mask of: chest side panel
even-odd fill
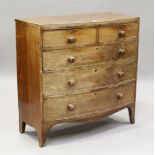
[[[41,113],[42,109],[41,100],[41,78],[40,74],[41,66],[40,62],[41,56],[40,48],[41,44],[40,39],[40,28],[35,26],[26,25],[26,24],[19,21],[16,21],[16,35],[17,55],[17,69],[18,87],[18,91],[19,111],[20,118],[21,120],[26,122],[26,123],[36,127],[41,121],[41,117],[42,117]]]

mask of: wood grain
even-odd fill
[[[43,122],[42,95],[42,86],[41,71],[42,65],[39,60],[42,60],[42,55],[40,50],[41,42],[40,31],[40,27],[33,25],[35,26],[25,24],[22,22],[16,21],[16,36],[17,58],[17,70],[18,90],[18,94],[19,116],[19,130],[22,134],[25,130],[25,128],[26,124],[27,124],[35,128],[39,139],[39,145],[42,146],[45,144],[45,139],[49,129],[47,125]]]
[[[88,45],[95,44],[96,42],[96,30],[97,29],[93,28],[85,29],[77,29],[67,30],[51,31],[44,31],[43,34],[43,48],[52,47],[63,47],[67,46],[68,48],[70,47],[74,47],[82,45]],[[68,43],[68,38],[72,36],[73,37],[75,37],[75,42],[73,43]]]
[[[18,88],[18,92],[19,112],[19,118],[20,122],[24,122],[36,128],[41,125],[40,124],[42,119],[42,112],[41,93],[41,82],[40,67],[41,69],[40,62],[41,53],[40,50],[40,28],[35,26],[28,26],[22,23],[18,22],[16,22],[16,33],[17,53],[17,68]]]
[[[118,60],[120,61],[124,59],[133,58],[137,56],[137,40],[133,39],[125,41],[121,42],[118,42],[114,44],[101,46],[97,46],[81,48],[68,49],[64,49],[54,50],[43,52],[43,70],[46,71],[64,69],[68,69],[77,68],[81,66],[86,66],[94,64],[102,63],[106,63],[110,61],[114,61]],[[72,57],[71,56],[75,58],[75,62],[72,63],[68,62],[68,58]],[[119,54],[119,49],[123,49],[126,51],[122,54],[123,55]]]
[[[71,96],[58,98],[48,99],[44,100],[44,118],[46,121],[50,121],[68,118],[68,119],[71,117],[76,117],[76,115],[80,115],[78,116],[85,115],[92,115],[94,111],[106,111],[109,109],[115,108],[121,106],[123,106],[127,104],[135,102],[134,101],[134,92],[135,82],[131,82],[133,83],[129,83],[123,86],[120,86],[115,88],[98,91],[91,93],[82,94]],[[75,105],[75,110],[71,111],[68,110],[67,107],[70,103],[71,104]],[[117,94],[119,93],[123,93],[123,98],[119,99],[117,98]]]
[[[128,108],[130,120],[131,124],[135,122],[135,108],[137,72],[138,48],[139,26],[139,17],[132,17],[115,13],[96,13],[94,14],[90,14],[72,15],[60,17],[40,17],[34,18],[16,19],[16,35],[17,57],[17,69],[18,91],[19,119],[19,131],[23,133],[27,124],[35,128],[39,139],[39,144],[41,147],[45,145],[46,137],[51,127],[59,123],[72,122],[88,122],[101,119],[102,117],[106,117],[116,112],[125,108]]]
[[[72,15],[60,16],[56,16],[40,17],[24,18],[18,19],[21,21],[25,23],[30,25],[33,24],[41,26],[41,28],[45,30],[58,29],[68,28],[83,27],[81,28],[87,27],[98,26],[108,24],[113,24],[125,22],[133,22],[139,19],[139,17],[135,17],[122,14],[118,13],[107,12],[103,13],[89,13]]]
[[[99,88],[113,84],[115,84],[122,81],[126,81],[131,79],[135,79],[136,75],[136,65],[135,60],[134,60],[122,63],[112,63],[108,65],[104,66],[105,65],[99,65],[92,67],[88,67],[84,69],[78,68],[80,69],[69,70],[58,72],[48,73],[44,73],[43,76],[43,94],[45,97],[48,96],[55,96],[68,95],[80,93],[85,92],[89,92]],[[69,80],[74,80],[75,82],[76,83],[72,86],[68,85]],[[119,71],[120,71],[124,72],[124,76],[120,78],[118,75]]]
[[[136,38],[138,35],[138,22],[134,22],[136,23],[121,24],[109,26],[105,26],[100,28],[99,31],[99,41],[100,45],[101,43],[105,44],[110,42],[114,42],[118,40],[122,40],[123,38],[123,40],[129,38]],[[120,37],[119,34],[120,31],[124,31],[125,32],[125,36]]]

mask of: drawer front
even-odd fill
[[[108,111],[108,110],[123,106],[125,106],[134,102],[135,90],[135,82],[132,82],[125,85],[114,88],[112,88],[95,92],[83,94],[80,94],[72,96],[56,98],[53,98],[44,100],[44,119],[48,121],[63,119],[71,117],[77,117],[77,116],[81,117],[85,115],[93,115],[93,113],[101,111],[104,112]]]
[[[135,79],[136,75],[136,64],[135,60],[131,61],[122,63],[113,63],[106,66],[100,65],[83,69],[81,68],[69,71],[69,70],[58,72],[48,73],[44,73],[43,76],[43,92],[44,96],[54,96],[76,94],[84,92],[90,92],[102,87],[114,84],[132,79]]]
[[[94,28],[88,28],[86,29],[82,29],[64,30],[46,31],[44,31],[43,36],[43,48],[49,48],[47,47],[57,48],[68,47],[66,48],[73,47],[84,45],[88,45],[95,44],[96,42],[96,29]]]
[[[131,41],[126,41],[117,43],[110,45],[101,46],[91,47],[78,48],[70,49],[64,49],[54,50],[46,52],[43,53],[43,68],[45,71],[52,70],[68,68],[76,68],[85,65],[90,65],[92,64],[103,63],[108,61],[119,60],[134,57],[136,57],[137,53],[137,40],[129,40]]]
[[[138,23],[131,23],[127,24],[118,25],[114,26],[116,25],[110,26],[100,27],[99,30],[99,43],[101,43],[105,44],[113,42],[124,39],[133,38],[137,37],[138,35],[138,27],[139,27]]]

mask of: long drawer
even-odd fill
[[[120,86],[114,88],[110,88],[105,90],[101,90],[96,92],[89,93],[63,97],[57,98],[49,98],[43,101],[44,111],[44,119],[48,121],[50,121],[58,119],[63,119],[71,117],[75,117],[79,116],[82,117],[85,115],[92,115],[95,113],[93,112],[98,112],[100,111],[105,112],[111,109],[112,109],[134,103],[135,95],[135,83],[133,80],[133,82]]]
[[[68,95],[81,93],[85,92],[89,92],[109,85],[116,84],[123,81],[127,81],[133,79],[135,79],[136,75],[136,60],[134,59],[132,60],[119,63],[116,62],[105,65],[99,65],[92,67],[80,68],[72,70],[56,71],[58,72],[45,73],[42,75],[43,79],[43,95],[46,96],[55,96]]]
[[[114,44],[101,46],[91,47],[80,48],[68,49],[62,49],[49,51],[43,52],[43,70],[47,71],[60,69],[71,68],[77,68],[80,66],[88,65],[93,64],[102,63],[115,60],[121,60],[137,56],[137,40],[134,39],[132,40],[120,42]]]

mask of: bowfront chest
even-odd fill
[[[17,56],[18,99],[19,105],[19,129],[21,133],[24,133],[26,124],[27,124],[35,128],[39,138],[39,142],[40,146],[44,146],[46,137],[50,128],[56,124],[70,122],[85,122],[97,120],[110,115],[125,108],[128,108],[129,114],[130,122],[134,124],[136,87],[137,63],[139,24],[139,18],[113,13],[97,13],[95,14],[87,14],[53,17],[42,17],[34,18],[16,19],[16,34]]]

